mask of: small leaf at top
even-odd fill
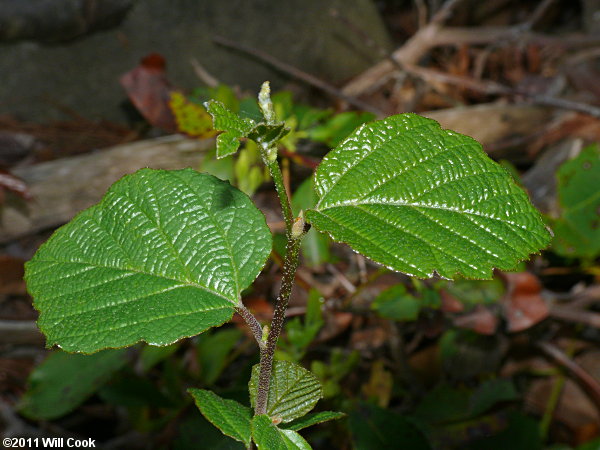
[[[551,238],[538,213],[530,203],[525,192],[518,187],[503,168],[488,158],[476,141],[469,137],[441,128],[437,122],[414,114],[402,114],[361,126],[325,157],[315,173],[315,188],[320,199],[315,208],[307,211],[307,218],[317,229],[328,232],[334,240],[348,243],[354,250],[392,269],[420,277],[431,277],[436,272],[443,277],[452,279],[459,273],[469,278],[491,278],[493,267],[505,270],[513,269],[518,262],[547,245]]]
[[[90,353],[104,348],[127,346],[142,340],[154,345],[166,345],[184,337],[192,336],[230,320],[236,306],[240,304],[240,294],[259,274],[271,250],[271,236],[264,217],[247,196],[226,182],[190,169],[171,171],[143,169],[120,180],[111,187],[100,203],[82,212],[52,236],[26,265],[26,282],[40,316],[37,324],[46,336],[48,347],[57,344],[66,350]]]
[[[267,414],[274,419],[280,419],[284,424],[304,415],[311,410],[322,396],[322,389],[319,381],[312,373],[296,363],[281,360],[274,362],[267,403]],[[255,406],[256,395],[259,375],[259,364],[253,367],[249,386],[251,405]]]
[[[290,129],[285,127],[285,124],[283,122],[275,124],[270,124],[260,123],[258,124],[248,132],[247,136],[251,139],[260,144],[269,144],[277,141],[289,133]]]
[[[251,409],[233,400],[224,399],[218,396],[211,391],[191,388],[188,391],[193,397],[197,406],[206,419],[214,425],[226,435],[234,439],[242,442],[248,447],[251,441],[251,425],[252,413]]]
[[[223,131],[217,138],[217,158],[222,158],[235,153],[239,147],[239,139],[247,136],[256,123],[250,119],[240,117],[236,114],[230,111],[220,102],[215,100],[211,100],[205,104],[207,110],[213,118],[213,126],[216,130]]]
[[[346,414],[341,412],[327,411],[323,411],[316,413],[312,414],[308,414],[296,420],[291,423],[286,425],[285,428],[290,430],[299,431],[305,428],[322,423],[332,420],[340,419],[346,416]]]
[[[312,448],[300,434],[293,430],[288,429],[284,430],[278,428],[267,415],[257,415],[252,420],[252,437],[257,446],[258,450],[309,450]]]

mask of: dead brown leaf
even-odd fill
[[[503,277],[507,285],[506,295],[503,297],[502,302],[505,319],[507,320],[509,332],[516,332],[525,330],[536,324],[546,318],[549,314],[549,310],[547,305],[541,295],[542,285],[536,276],[528,272],[522,272],[520,273],[503,273]]]

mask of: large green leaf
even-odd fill
[[[167,345],[181,338],[194,335],[230,320],[235,307],[241,304],[240,292],[251,284],[262,268],[271,250],[271,236],[263,215],[246,196],[228,183],[193,170],[163,171],[144,169],[123,178],[112,186],[100,203],[86,210],[57,231],[26,266],[26,281],[40,315],[38,326],[46,334],[48,345],[58,344],[67,351],[93,352],[106,347],[123,347],[142,340],[155,345]]]
[[[21,414],[33,419],[50,420],[62,416],[75,409],[109,380],[127,362],[126,351],[121,349],[117,350],[111,349],[91,355],[70,354],[65,352],[59,351],[53,353],[30,374],[28,382],[28,390],[20,400],[19,409]]]
[[[565,256],[594,258],[600,254],[600,191],[599,187],[600,173],[600,146],[594,145],[584,149],[578,157],[563,164],[557,172],[559,198],[562,211],[561,217],[553,224],[555,235],[554,248],[556,252]]]
[[[531,206],[526,195],[512,180],[506,171],[488,158],[475,140],[448,130],[442,130],[437,122],[412,114],[402,114],[361,126],[323,159],[315,174],[315,187],[320,199],[314,210],[307,211],[307,218],[315,227],[330,234],[335,240],[348,243],[353,249],[392,269],[421,277],[431,277],[435,271],[442,277],[453,278],[458,272],[469,278],[490,278],[494,267],[510,271],[519,261],[548,244],[550,237],[537,211]]]
[[[251,440],[251,426],[252,412],[250,408],[244,406],[233,400],[223,399],[212,392],[207,390],[195,389],[189,389],[188,392],[193,396],[197,406],[205,417],[226,435],[234,439],[242,442],[248,447]]]
[[[252,423],[252,436],[257,446],[258,450],[310,450],[312,447],[295,431],[289,429],[285,430],[280,429],[273,424],[268,415],[258,415],[253,418]]]
[[[272,418],[280,419],[284,424],[304,415],[311,410],[322,396],[322,389],[319,381],[312,373],[296,363],[281,360],[274,362],[270,383],[269,394],[267,402],[267,414]],[[254,408],[256,396],[259,374],[259,365],[254,365],[249,386],[251,403]]]

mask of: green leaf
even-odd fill
[[[255,123],[250,119],[242,118],[229,110],[220,102],[215,100],[211,100],[204,105],[213,118],[213,126],[216,130],[223,131],[217,138],[217,158],[222,158],[235,153],[239,147],[239,139],[247,136],[247,133],[254,127]]]
[[[285,336],[280,340],[278,354],[283,350],[288,355],[287,360],[298,361],[303,357],[306,351],[325,323],[323,319],[321,310],[323,299],[321,293],[315,289],[311,289],[309,293],[307,304],[306,312],[303,322],[298,316],[285,322]]]
[[[518,261],[546,246],[551,238],[538,213],[529,202],[527,196],[513,181],[506,171],[487,157],[477,142],[466,136],[447,130],[442,130],[437,122],[412,114],[402,114],[361,126],[323,159],[316,172],[315,187],[320,199],[314,210],[307,211],[307,218],[317,228],[330,234],[334,240],[348,243],[354,250],[392,269],[421,277],[431,277],[436,271],[441,277],[454,278],[458,272],[469,278],[490,278],[494,267],[505,270],[513,269]]]
[[[244,406],[233,400],[224,399],[218,396],[211,391],[191,388],[188,391],[193,397],[197,406],[205,417],[208,420],[226,435],[249,446],[251,439],[251,426],[252,412],[250,408]]]
[[[154,407],[157,408],[172,408],[176,406],[175,402],[164,394],[156,385],[147,378],[125,371],[126,372],[101,388],[98,392],[99,397],[107,404],[132,408]]]
[[[189,414],[179,425],[175,433],[175,438],[169,446],[174,450],[198,450],[200,442],[201,448],[213,450],[243,450],[249,447],[224,435],[213,425],[200,414]]]
[[[101,387],[118,371],[127,363],[126,350],[107,350],[93,355],[85,355],[71,354],[59,351],[53,353],[30,374],[28,382],[28,389],[21,399],[18,407],[21,414],[31,419],[50,420],[63,416],[76,408]]]
[[[455,422],[461,420],[465,420],[471,417],[470,408],[470,391],[465,388],[460,388],[454,387],[448,384],[441,384],[431,389],[427,393],[413,412],[414,417],[427,423],[432,424],[440,424],[448,422]]]
[[[197,346],[198,354],[198,361],[200,365],[201,375],[201,379],[205,385],[213,385],[226,366],[230,353],[236,346],[243,334],[238,328],[230,328],[228,329],[221,329],[211,334],[206,333],[199,337]]]
[[[253,418],[252,423],[252,436],[259,450],[310,450],[312,447],[296,432],[292,430],[283,430],[276,427],[267,415],[258,415]]]
[[[555,233],[554,250],[564,256],[590,258],[594,258],[600,254],[600,189],[598,189],[598,180],[600,180],[600,146],[595,145],[585,148],[576,158],[563,164],[557,172],[559,201],[562,211],[561,217],[553,223],[553,228]]]
[[[469,410],[472,416],[476,416],[484,413],[498,403],[517,400],[519,395],[512,380],[499,378],[485,381],[475,389],[470,398]]]
[[[429,450],[430,447],[422,433],[405,417],[392,411],[380,408],[374,405],[364,404],[359,410],[351,414],[349,420],[349,428],[353,437],[353,447],[357,450],[374,450],[400,448],[404,448],[412,450]]]
[[[504,419],[505,423],[503,431],[492,436],[486,437],[473,441],[462,447],[466,450],[497,450],[516,449],[539,450],[544,448],[539,429],[539,425],[535,419],[520,412],[516,411],[508,412],[508,417]]]
[[[359,126],[372,120],[375,118],[374,114],[366,112],[358,112],[350,111],[337,114],[323,124],[308,130],[308,135],[310,139],[323,142],[330,147],[335,147],[341,142],[354,130]]]
[[[222,180],[230,181],[234,185],[235,176],[234,171],[234,160],[233,156],[224,157],[219,159],[216,158],[216,147],[206,152],[200,165],[200,171],[203,172],[208,173]]]
[[[322,396],[321,386],[317,378],[309,371],[297,364],[289,361],[275,361],[271,377],[269,393],[267,404],[267,414],[272,418],[280,419],[284,424],[304,415],[311,410]],[[253,366],[249,387],[251,403],[254,408],[256,396],[259,374],[259,364]]]
[[[258,124],[248,132],[247,136],[251,139],[258,143],[264,144],[268,144],[279,140],[291,131],[287,128],[286,128],[284,122],[273,124],[260,123]]]
[[[346,416],[346,414],[341,412],[327,411],[317,412],[319,413],[310,414],[306,415],[300,418],[285,426],[285,429],[291,429],[289,430],[299,431],[305,428],[322,423],[333,420],[337,420],[342,418]]]
[[[479,304],[487,305],[496,303],[501,299],[505,292],[505,286],[499,278],[495,278],[487,281],[457,280],[453,282],[449,282],[446,287],[447,291],[468,307],[472,307]]]
[[[409,321],[416,320],[419,314],[422,304],[421,300],[408,293],[404,285],[398,284],[380,293],[374,301],[371,306],[381,317],[399,321]]]
[[[166,345],[184,337],[191,336],[230,320],[235,307],[241,303],[240,292],[251,284],[263,267],[271,248],[271,236],[263,215],[243,193],[215,177],[192,170],[162,171],[144,169],[123,178],[112,186],[100,203],[82,212],[68,224],[59,229],[26,265],[26,280],[36,308],[40,311],[39,326],[46,336],[48,346],[57,344],[66,350],[90,353],[107,347],[123,347],[143,340],[154,345]]]
[[[142,372],[146,372],[160,362],[167,358],[179,349],[179,344],[171,344],[173,345],[159,347],[146,345],[140,353],[139,361],[139,365]]]
[[[316,267],[331,260],[331,255],[329,250],[330,242],[327,236],[312,227],[304,237],[301,243],[301,249],[304,260],[304,264],[312,267]],[[313,177],[307,179],[297,188],[292,197],[292,204],[295,216],[297,216],[300,210],[307,210],[314,207],[318,200],[314,190]]]

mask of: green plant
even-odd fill
[[[278,162],[278,144],[289,131],[276,117],[267,82],[259,93],[260,122],[240,117],[215,100],[206,105],[220,134],[217,138],[217,158],[236,153],[240,139],[253,139],[276,187],[286,226],[286,244],[282,283],[271,324],[265,329],[241,301],[241,292],[250,286],[262,269],[270,253],[273,241],[264,217],[245,194],[216,177],[191,170],[166,171],[143,169],[114,183],[100,203],[84,211],[60,229],[38,251],[26,267],[26,281],[40,315],[38,323],[50,346],[57,345],[67,351],[87,353],[132,345],[140,341],[161,347],[229,321],[236,312],[247,322],[260,349],[260,362],[253,370],[249,385],[251,408],[202,389],[189,389],[203,415],[226,435],[250,447],[253,441],[259,449],[311,448],[297,430],[341,415],[330,411],[306,416],[323,394],[316,376],[295,362],[273,359],[298,265],[299,246],[311,225],[368,257],[392,269],[419,277],[439,276],[451,279],[461,274],[469,278],[491,278],[493,267],[510,271],[519,261],[549,244],[550,236],[537,212],[504,169],[489,159],[474,139],[441,128],[437,122],[412,114],[402,114],[360,126],[323,159],[314,176],[317,204],[294,216]],[[310,340],[320,325],[316,312],[304,328],[293,326]],[[305,340],[288,335],[297,358],[301,356]],[[221,365],[206,377],[212,381],[219,374]]]
[[[560,217],[551,221],[555,235],[553,246],[554,251],[562,256],[582,258],[589,266],[592,261],[600,255],[600,193],[597,187],[597,181],[600,177],[600,146],[596,144],[587,147],[575,158],[564,163],[557,171],[557,187],[561,213]]]

